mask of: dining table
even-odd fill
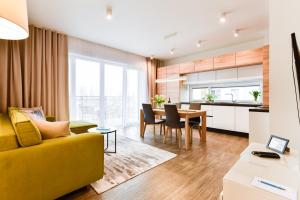
[[[180,118],[185,119],[185,146],[186,150],[190,150],[190,138],[191,140],[190,127],[189,122],[191,118],[200,117],[201,117],[201,124],[200,141],[202,142],[206,142],[206,111],[199,110],[179,109],[178,108],[178,113]],[[144,113],[142,108],[140,111],[140,137],[144,138]],[[157,108],[153,109],[153,111],[156,116],[161,116],[159,117],[166,116],[165,110],[162,108]]]

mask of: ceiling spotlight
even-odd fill
[[[153,54],[150,58],[152,61],[154,58]]]
[[[196,47],[199,48],[202,46],[202,41],[199,40],[196,44]]]
[[[106,11],[106,17],[109,21],[110,20],[112,19],[112,7],[111,6],[107,6]]]
[[[170,54],[173,55],[174,54],[174,50],[176,49],[172,48],[170,51]]]
[[[219,19],[220,24],[221,23],[225,23],[226,21],[226,13],[224,13],[226,12],[222,13]]]
[[[233,31],[234,36],[235,38],[239,37],[239,30],[237,29]]]

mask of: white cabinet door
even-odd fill
[[[234,130],[235,128],[235,107],[233,106],[214,106],[213,111],[213,127],[219,129],[230,130]]]
[[[235,131],[249,133],[249,111],[250,107],[236,107],[235,110],[236,119],[235,122]]]
[[[206,123],[207,121],[207,127],[213,128],[213,108],[214,106],[205,105],[201,105],[201,110],[206,111],[207,113],[207,118]]]

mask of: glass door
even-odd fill
[[[113,126],[118,127],[123,126],[123,67],[109,64],[105,64],[104,69],[104,108],[103,106],[104,113],[104,126]]]
[[[127,81],[126,88],[126,107],[124,115],[125,122],[125,126],[131,125],[136,123],[138,122],[139,106],[139,75],[138,77],[139,74],[137,70],[131,69],[127,69],[126,76]]]

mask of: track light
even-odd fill
[[[196,44],[196,47],[199,48],[202,46],[202,41],[199,40]]]
[[[111,6],[107,6],[106,11],[106,17],[109,21],[110,20],[112,19],[112,7]]]
[[[150,55],[150,59],[153,60],[154,58],[153,54],[151,57]]]
[[[173,47],[170,51],[170,54],[173,55],[175,50]]]
[[[224,13],[226,12],[222,13],[219,19],[220,24],[221,23],[225,23],[227,19],[226,18],[226,13]]]
[[[237,29],[233,31],[234,36],[235,38],[239,37],[239,30]]]

